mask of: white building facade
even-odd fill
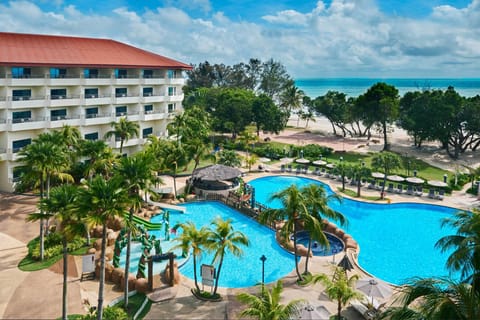
[[[139,137],[125,141],[124,152],[128,154],[139,151],[149,135],[166,136],[166,126],[176,113],[181,112],[183,97],[182,88],[185,83],[183,72],[191,67],[186,64],[111,40],[22,34],[0,33],[0,91],[0,190],[11,192],[20,172],[14,169],[22,164],[18,161],[18,152],[41,133],[61,128],[68,125],[78,128],[84,138],[93,140],[102,139],[111,128],[111,122],[117,122],[121,116],[139,124]],[[107,143],[113,148],[119,148],[120,144],[113,136]]]

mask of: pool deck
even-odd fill
[[[26,253],[26,243],[38,234],[38,223],[25,223],[28,214],[36,210],[37,197],[0,193],[0,260],[0,319],[48,319],[61,317],[62,274],[60,262],[48,269],[34,272],[22,272],[16,267]],[[190,318],[201,319],[231,319],[238,318],[238,311],[242,309],[235,296],[239,291],[257,292],[259,288],[237,289],[218,288],[225,300],[217,303],[199,301],[191,295],[192,281],[184,278],[183,282],[178,286],[175,299],[154,303],[146,319],[186,319]],[[69,261],[69,313],[86,313],[84,302],[88,301],[93,305],[97,304],[98,281],[89,280],[80,282],[81,257],[72,257]],[[336,304],[328,299],[323,292],[323,287],[319,284],[307,287],[301,287],[295,284],[295,274],[293,270],[284,280],[283,302],[295,299],[305,299],[315,306],[323,305],[332,313],[336,313]],[[393,203],[400,202],[415,202],[435,204],[464,209],[479,205],[479,200],[463,191],[457,191],[442,201],[425,197],[417,197],[404,194],[387,194],[387,198]],[[331,273],[331,257],[314,257],[308,268],[314,273]],[[105,302],[107,303],[123,295],[122,291],[107,282],[105,289]],[[280,174],[277,166],[271,165],[272,172],[256,172],[246,173],[245,181],[267,175]],[[341,186],[341,182],[307,174],[302,176],[325,182],[335,191]],[[349,307],[342,313],[349,319],[363,319],[358,313]],[[362,194],[368,196],[378,196],[379,192],[362,187]],[[176,178],[179,189],[184,185],[186,178]],[[363,276],[367,275],[360,269],[356,268],[352,272]],[[172,184],[172,179],[164,178],[167,185]],[[304,258],[299,263],[303,271]],[[341,260],[342,256],[338,254],[335,261]]]

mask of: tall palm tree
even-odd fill
[[[236,256],[243,256],[243,251],[239,245],[248,246],[249,242],[248,238],[240,231],[234,231],[231,223],[231,219],[224,220],[218,216],[211,224],[215,227],[209,234],[206,243],[206,248],[214,252],[214,262],[218,262],[218,266],[216,274],[215,285],[213,295],[216,295],[222,266],[225,254],[228,252]]]
[[[275,193],[269,198],[269,202],[278,200],[282,203],[282,207],[279,209],[271,209],[265,210],[260,214],[259,219],[262,223],[272,223],[279,220],[286,220],[281,230],[282,235],[285,239],[289,239],[291,234],[293,234],[293,241],[295,261],[295,268],[299,282],[302,278],[298,267],[297,238],[298,222],[300,218],[308,212],[304,198],[298,187],[296,185],[292,185],[285,189]]]
[[[347,223],[345,216],[341,213],[330,208],[328,201],[332,200],[341,201],[341,197],[335,194],[328,196],[325,190],[322,186],[315,184],[309,184],[301,189],[300,191],[304,198],[304,202],[307,209],[306,214],[302,216],[304,223],[304,227],[309,233],[308,252],[311,252],[312,239],[318,241],[322,246],[329,247],[329,242],[323,230],[322,221],[326,218],[337,221],[343,226]],[[305,266],[305,274],[308,274],[308,268],[309,256],[307,254]]]
[[[462,280],[471,284],[476,292],[480,295],[480,210],[474,209],[471,211],[459,211],[452,217],[445,218],[442,222],[442,226],[448,226],[456,229],[456,234],[443,237],[437,242],[435,246],[444,252],[453,250],[446,262],[447,267],[453,271],[461,271]]]
[[[187,142],[187,145],[185,145],[186,156],[194,161],[194,167],[191,176],[193,176],[193,172],[197,169],[199,164],[201,160],[210,160],[215,161],[216,159],[215,155],[212,153],[212,149],[210,143],[205,143],[200,139],[192,139]],[[186,193],[189,193],[190,184],[187,186]]]
[[[372,158],[372,167],[378,170],[382,170],[384,174],[384,180],[381,192],[381,199],[383,199],[385,194],[385,188],[387,176],[394,170],[400,168],[401,164],[401,158],[396,154],[391,152],[383,151],[375,154]]]
[[[157,179],[152,169],[154,161],[145,153],[139,153],[128,157],[122,157],[119,161],[118,165],[114,170],[114,174],[123,182],[123,186],[128,192],[130,206],[127,224],[127,242],[125,266],[124,300],[124,305],[127,310],[128,306],[128,279],[130,264],[131,240],[133,220],[133,215],[141,206],[142,198],[139,191],[147,191]]]
[[[105,134],[105,139],[108,139],[113,136],[120,139],[120,148],[119,152],[122,154],[124,142],[128,141],[131,137],[138,137],[139,133],[139,123],[129,121],[126,117],[119,118],[119,122],[111,122],[110,126],[114,129],[109,131]]]
[[[67,249],[68,241],[72,240],[75,236],[84,234],[85,230],[81,218],[72,211],[72,204],[76,201],[77,191],[77,187],[67,184],[52,188],[49,198],[44,198],[39,204],[41,211],[50,213],[58,223],[57,227],[55,231],[61,234],[62,238],[63,256],[63,277],[62,300],[62,319],[67,320],[67,291],[68,259],[68,251]],[[43,219],[42,214],[34,214],[29,216],[28,220],[33,221]]]
[[[357,197],[361,197],[361,186],[362,180],[371,176],[371,169],[367,167],[366,167],[364,163],[361,164],[363,165],[354,165],[350,167],[350,172],[355,179],[356,179],[357,187]]]
[[[281,105],[287,112],[290,117],[290,115],[292,110],[296,110],[302,108],[303,102],[304,92],[297,87],[295,85],[293,81],[290,81],[284,89],[280,97]]]
[[[116,217],[125,217],[129,203],[127,190],[122,187],[122,182],[115,178],[107,180],[101,176],[97,176],[90,181],[86,182],[84,188],[80,188],[75,206],[80,213],[86,215],[88,220],[98,225],[102,225],[102,235],[100,261],[100,273],[98,299],[97,314],[97,319],[101,320],[103,315],[104,290],[105,280],[105,255],[107,240],[107,222]]]
[[[315,283],[320,282],[324,284],[326,288],[325,292],[330,299],[336,300],[337,304],[337,319],[341,319],[341,313],[342,309],[350,300],[355,299],[359,299],[363,297],[361,293],[356,291],[354,286],[356,282],[359,278],[359,275],[355,274],[348,278],[346,273],[341,267],[337,267],[335,271],[335,276],[332,280],[330,275],[322,274],[316,275],[311,279]]]
[[[382,318],[397,320],[405,320],[416,319],[420,320],[429,319],[447,319],[472,320],[480,319],[480,295],[469,283],[460,283],[448,278],[432,278],[422,279],[418,278],[412,280],[401,288],[402,293],[394,304],[399,306],[389,308],[382,314]]]
[[[203,246],[206,244],[208,235],[210,234],[211,230],[206,227],[202,227],[201,229],[197,229],[194,223],[190,221],[174,226],[175,231],[180,228],[182,229],[182,233],[178,235],[174,240],[180,243],[173,248],[181,248],[183,253],[186,254],[192,249],[193,261],[194,280],[196,291],[200,293],[200,289],[198,285],[197,274],[197,258],[200,258],[203,251]]]
[[[38,185],[40,190],[40,200],[49,195],[50,185],[52,176],[56,176],[62,180],[70,181],[74,180],[69,174],[65,173],[68,167],[68,163],[65,152],[61,145],[57,144],[53,135],[49,133],[45,133],[40,135],[18,153],[20,157],[19,161],[22,162],[27,174],[21,177],[24,179],[36,179],[36,185]],[[49,220],[40,219],[40,259],[44,260],[44,238],[46,226]]]
[[[302,299],[296,299],[289,302],[285,305],[281,304],[280,302],[283,289],[282,281],[278,280],[271,290],[261,290],[259,296],[247,293],[241,293],[237,295],[237,299],[241,302],[248,305],[248,307],[240,312],[240,316],[262,320],[284,320],[297,318],[299,316],[301,307],[304,302]]]
[[[84,174],[87,179],[91,180],[97,173],[108,177],[112,170],[116,159],[112,149],[103,141],[99,140],[94,141],[88,140],[83,140],[81,146],[81,154],[89,159],[85,162],[87,163]]]

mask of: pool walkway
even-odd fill
[[[48,269],[34,272],[22,272],[16,266],[27,253],[26,243],[38,235],[38,223],[25,223],[27,215],[36,210],[37,197],[0,193],[0,319],[49,319],[61,317],[61,305],[62,285],[61,262]],[[191,280],[186,279],[178,287],[175,299],[154,303],[146,319],[236,319],[241,306],[234,296],[241,290],[220,288],[220,292],[224,298],[223,302],[216,303],[199,301],[191,295],[190,288],[194,287]],[[97,304],[98,281],[80,281],[81,257],[71,257],[69,271],[69,313],[85,313],[87,300],[93,305]],[[323,287],[319,284],[308,287],[300,287],[295,284],[295,276],[293,272],[283,279],[284,283],[283,302],[300,298],[308,300],[312,305],[324,305],[331,313],[335,313],[336,305],[323,294]],[[424,197],[415,197],[407,195],[387,194],[391,202],[417,202],[437,204],[460,208],[469,208],[479,205],[479,200],[463,191],[459,191],[441,201]],[[309,269],[314,273],[331,272],[330,258],[314,257]],[[123,295],[121,290],[107,283],[105,289],[105,303],[109,302]],[[340,182],[311,175],[300,175],[328,183],[334,191],[340,186]],[[270,166],[275,172],[247,173],[245,180],[273,174],[280,174],[275,166]],[[348,319],[362,319],[360,315],[351,308],[347,308],[344,314]],[[379,192],[362,188],[362,194],[368,196],[378,196]],[[177,185],[182,188],[186,178],[177,178]],[[247,288],[240,291],[257,292],[259,288]],[[170,178],[164,178],[167,185],[173,184]],[[358,268],[353,272],[363,273]],[[339,253],[336,259],[342,259]]]

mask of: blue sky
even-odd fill
[[[203,62],[234,64],[253,57],[265,60],[272,58],[283,63],[294,78],[314,77],[478,77],[480,73],[480,0],[382,0],[327,0],[323,1],[279,0],[107,0],[22,0],[16,1],[0,0],[0,31],[68,35],[111,38],[188,63],[196,64]]]

